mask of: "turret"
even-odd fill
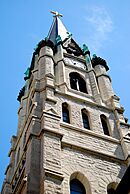
[[[111,78],[110,77],[107,73],[107,72],[109,69],[105,60],[101,58],[96,56],[97,55],[93,55],[92,62],[92,64],[96,74],[96,77],[99,89],[101,96],[101,97],[103,101],[104,102],[110,105],[110,100],[111,98],[114,94],[111,82]]]

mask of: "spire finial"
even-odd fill
[[[64,16],[56,11],[51,11],[51,12],[54,16],[55,17],[62,17]]]

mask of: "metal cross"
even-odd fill
[[[58,13],[57,11],[51,11],[51,12],[54,16],[55,17],[63,17],[63,15]]]

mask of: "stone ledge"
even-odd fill
[[[54,130],[50,128],[47,128],[47,127],[43,129],[42,128],[43,132],[47,132],[55,135],[55,136],[59,136],[62,140],[63,135],[64,134],[56,130]]]
[[[74,93],[79,96],[80,96],[91,99],[92,100],[94,100],[94,97],[91,95],[87,93],[80,92],[80,91],[69,88],[68,87],[68,92],[71,92],[73,94]],[[68,94],[68,93],[67,92],[67,94]]]
[[[56,92],[57,94],[62,96],[63,98],[64,96],[68,98],[66,99],[72,98],[77,102],[83,102],[84,104],[89,103],[89,105],[93,106],[91,107],[96,107],[100,109],[101,108],[105,109],[103,110],[113,111],[113,108],[107,107],[109,106],[100,105],[93,101],[92,102],[92,97],[90,96],[91,97],[86,97],[82,96],[82,93],[79,94],[81,95],[76,95],[75,97],[74,93],[69,93],[71,92],[64,93],[58,90],[55,90],[55,94]]]
[[[62,118],[60,116],[55,114],[56,113],[50,112],[47,110],[43,110],[42,117],[44,117],[44,115],[47,115],[47,117],[52,118],[53,117],[54,118],[55,116],[55,120],[59,120],[58,121]]]
[[[90,155],[94,155],[98,157],[107,158],[109,160],[110,158],[111,162],[113,159],[113,161],[117,161],[121,163],[122,162],[127,161],[125,159],[121,159],[116,157],[117,156],[113,156],[109,154],[99,152],[99,151],[83,147],[79,146],[78,146],[75,144],[69,143],[65,141],[61,141],[61,144],[62,148],[68,147],[72,149],[79,150],[86,153],[86,152],[90,154]]]
[[[48,97],[47,96],[46,101],[48,101],[52,102],[56,104],[57,102],[54,98],[50,97]]]
[[[56,172],[49,169],[44,169],[45,171],[45,176],[48,177],[54,178],[60,180],[61,182],[64,178],[62,173]]]
[[[69,129],[77,131],[77,132],[86,134],[90,136],[91,136],[105,140],[110,141],[114,143],[120,144],[120,140],[118,140],[110,136],[107,136],[103,134],[103,135],[95,133],[95,132],[91,130],[87,130],[86,128],[86,130],[83,128],[78,128],[73,126],[73,125],[65,123],[61,122],[63,123],[60,123],[61,128],[62,127],[69,128]]]

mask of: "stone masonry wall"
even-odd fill
[[[87,190],[87,194],[107,194],[107,185],[113,182],[118,183],[123,174],[126,169],[126,166],[122,164],[108,160],[102,160],[104,159],[100,157],[100,155],[97,157],[92,154],[94,153],[89,154],[80,150],[76,150],[72,147],[64,147],[62,153],[62,168],[64,176],[63,185],[63,193],[65,194],[69,194],[70,192],[70,185],[69,187],[70,179],[71,175],[76,172],[78,172],[79,176],[81,174],[85,176],[88,181],[84,181],[83,177],[82,176],[80,180],[84,185],[87,189],[86,185],[90,185],[90,190]]]

